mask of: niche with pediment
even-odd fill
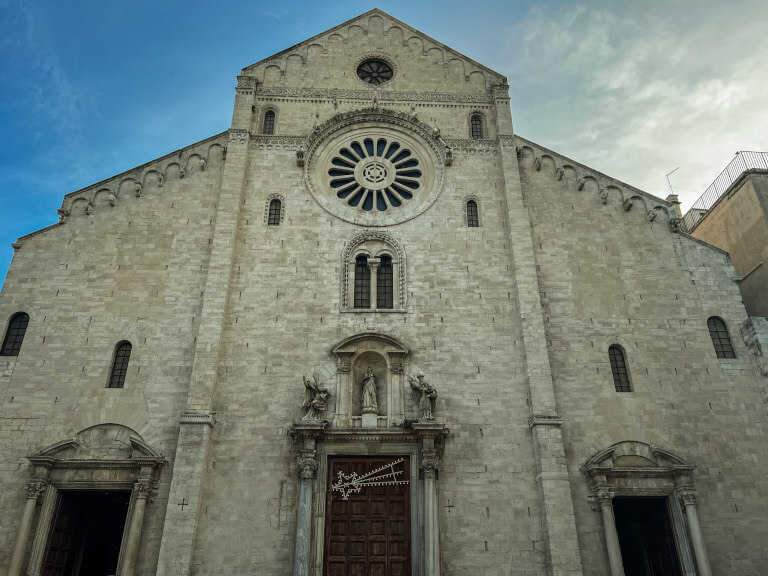
[[[337,359],[336,410],[334,417],[334,426],[344,428],[386,428],[402,426],[405,416],[405,399],[404,386],[406,385],[403,364],[409,351],[401,342],[389,336],[375,333],[363,333],[344,340],[334,348],[333,352]]]

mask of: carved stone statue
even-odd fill
[[[367,370],[362,383],[362,393],[361,400],[362,414],[373,414],[378,415],[377,390],[377,379],[370,366]]]
[[[303,375],[303,380],[305,387],[305,399],[303,407],[306,411],[305,415],[301,421],[319,422],[321,413],[326,410],[326,405],[330,397],[330,393],[320,380],[318,374],[314,372],[312,381]]]
[[[408,378],[411,387],[419,396],[419,407],[420,421],[430,421],[435,420],[432,411],[432,403],[437,395],[436,389],[424,380],[424,375],[419,374],[416,379],[410,376]]]

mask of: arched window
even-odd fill
[[[11,317],[0,352],[0,356],[18,356],[30,319],[29,315],[23,312],[19,312]]]
[[[122,341],[116,346],[112,365],[108,388],[123,388],[128,368],[132,347],[131,343],[127,341]]]
[[[708,319],[707,324],[716,354],[717,358],[736,358],[735,352],[733,348],[726,324],[721,318],[712,316]]]
[[[377,275],[377,308],[388,309],[393,309],[394,304],[393,264],[390,256],[385,255],[381,257]]]
[[[367,256],[363,255],[358,255],[355,262],[354,279],[354,308],[370,308],[370,271],[367,260]]]
[[[281,219],[281,201],[278,199],[272,199],[269,204],[268,225],[271,226],[279,226]]]
[[[466,209],[467,227],[479,227],[479,223],[478,208],[477,204],[475,200],[469,200],[466,204]]]
[[[632,390],[624,351],[619,345],[611,345],[609,348],[609,356],[612,372],[615,388],[617,392],[631,392]]]
[[[267,134],[270,135],[274,134],[275,126],[275,111],[270,110],[265,113],[263,125],[263,134]]]
[[[484,136],[483,131],[483,120],[481,114],[473,114],[470,120],[470,124],[471,138],[475,140],[483,139]]]

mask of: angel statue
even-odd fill
[[[305,387],[305,399],[303,407],[307,412],[301,421],[319,422],[321,414],[326,408],[327,401],[330,397],[330,392],[321,382],[317,373],[318,372],[314,372],[312,381],[303,375],[303,380]]]
[[[432,412],[432,401],[436,398],[437,394],[436,389],[424,380],[424,375],[420,374],[415,379],[408,375],[408,379],[411,387],[415,392],[419,394],[419,405],[420,421],[430,421],[434,420]]]

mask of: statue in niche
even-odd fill
[[[366,372],[362,382],[362,393],[361,400],[362,414],[371,414],[378,415],[377,390],[377,379],[371,367],[369,367]]]
[[[305,388],[305,400],[303,406],[306,413],[301,421],[314,422],[319,422],[321,414],[326,410],[326,406],[330,396],[330,392],[320,380],[317,372],[314,372],[312,381],[304,376],[303,377]]]
[[[419,395],[419,407],[420,421],[433,421],[434,417],[432,411],[432,403],[437,395],[436,389],[424,380],[424,375],[420,374],[415,379],[409,375],[408,378],[411,388]]]

